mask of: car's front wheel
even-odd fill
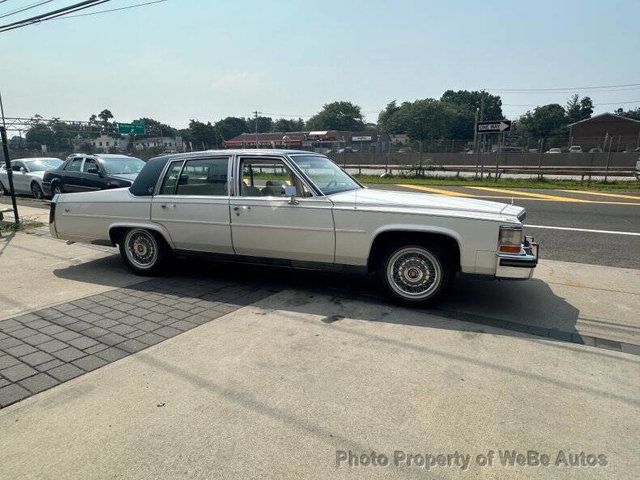
[[[454,274],[454,269],[446,250],[438,245],[403,244],[394,244],[385,249],[380,266],[378,270],[378,275],[384,288],[391,297],[406,304],[423,304],[432,302],[441,296],[449,286]]]
[[[0,196],[4,196],[8,194],[8,193],[3,184],[0,181]]]
[[[119,245],[120,253],[125,263],[130,270],[137,274],[144,275],[151,275],[157,273],[162,267],[167,255],[167,246],[157,233],[141,228],[134,228],[126,231],[122,237]]]
[[[31,191],[33,196],[37,199],[42,199],[44,198],[44,194],[41,187],[40,186],[37,182],[33,182],[31,185]]]

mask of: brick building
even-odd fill
[[[612,150],[617,151],[632,150],[640,146],[640,121],[617,115],[610,113],[604,113],[569,125],[571,142],[572,145],[582,145],[583,151],[587,151],[591,148],[597,148],[608,149],[609,139],[612,141]]]

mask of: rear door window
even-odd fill
[[[66,165],[65,170],[68,171],[75,171],[80,172],[81,170],[83,158],[75,158],[72,160]]]
[[[228,167],[229,157],[219,158],[191,160],[186,162],[179,178],[176,194],[181,195],[216,196],[228,196]]]
[[[178,177],[182,168],[183,162],[181,161],[177,161],[170,164],[167,170],[161,187],[159,193],[161,195],[171,195],[175,194],[177,183]]]

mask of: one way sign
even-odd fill
[[[495,133],[506,132],[511,130],[511,120],[501,120],[499,121],[484,121],[476,123],[476,133]]]

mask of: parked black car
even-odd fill
[[[145,164],[141,159],[124,155],[106,154],[72,154],[59,168],[45,172],[42,184],[45,195],[54,195],[59,193],[78,192],[126,187],[131,186],[140,171]]]

